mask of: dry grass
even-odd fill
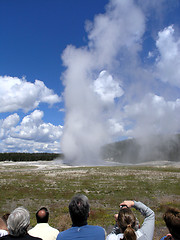
[[[141,201],[152,208],[156,214],[156,227],[154,239],[160,239],[167,231],[162,220],[162,215],[168,205],[175,206],[180,208],[180,168],[170,167],[135,167],[131,166],[127,167],[79,167],[63,168],[59,165],[50,164],[28,165],[24,163],[18,164],[6,164],[0,163],[0,186],[1,190],[0,207],[0,214],[11,211],[18,206],[24,206],[31,212],[31,226],[35,226],[35,213],[38,208],[42,206],[47,206],[50,211],[50,224],[61,231],[67,229],[71,224],[68,212],[68,207],[69,199],[76,193],[85,193],[89,198],[91,206],[91,214],[89,220],[89,224],[100,225],[104,227],[109,233],[114,223],[113,215],[118,211],[118,206],[120,202],[126,199],[133,199]],[[143,219],[139,213],[135,213],[142,223]]]

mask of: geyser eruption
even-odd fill
[[[62,149],[65,154],[66,162],[70,164],[87,165],[95,165],[101,163],[100,148],[107,139],[107,135],[105,130],[105,122],[103,116],[101,105],[92,89],[90,80],[87,73],[79,72],[76,76],[76,71],[65,72],[67,75],[70,74],[70,76],[66,76],[68,79],[68,83],[66,86],[65,96],[66,100],[66,116],[65,120],[64,133],[62,141]],[[77,59],[74,59],[75,62],[78,62]],[[83,67],[83,62],[80,67]]]
[[[67,69],[63,76],[65,87],[64,98],[65,96],[66,113],[64,131],[61,143],[61,149],[65,155],[66,161],[72,164],[81,164],[89,165],[98,164],[100,160],[100,150],[101,146],[108,142],[110,137],[108,122],[111,114],[109,110],[113,109],[114,99],[123,95],[123,91],[120,86],[121,82],[116,82],[112,77],[108,77],[106,71],[102,72],[98,78],[99,73],[105,68],[111,73],[114,68],[114,63],[118,68],[118,63],[116,59],[121,49],[128,44],[130,52],[134,46],[138,47],[138,43],[133,41],[141,35],[144,25],[143,18],[140,11],[131,2],[127,1],[129,8],[121,1],[111,1],[107,7],[105,14],[96,16],[93,24],[89,22],[86,25],[89,41],[87,47],[76,48],[73,46],[67,46],[62,56],[63,63]],[[133,16],[130,21],[125,12],[130,10]],[[126,22],[128,30],[124,35],[124,30],[121,26]],[[139,28],[139,32],[132,27],[134,24]],[[132,39],[127,43],[126,38]],[[121,12],[124,16],[124,19],[121,18]]]
[[[105,71],[101,72],[98,79],[97,78],[93,85],[92,82],[89,78],[87,73],[78,73],[78,76],[70,71],[65,73],[69,81],[66,87],[65,95],[67,112],[66,113],[66,119],[64,129],[64,134],[62,140],[62,148],[65,155],[65,159],[66,163],[76,165],[100,165],[104,164],[101,158],[101,147],[109,140],[107,121],[106,116],[108,112],[104,110],[107,107],[105,103],[102,104],[101,97],[106,102],[111,105],[115,98],[113,97],[120,96],[123,92],[118,83]],[[114,94],[108,89],[114,88]],[[107,85],[101,85],[105,80]],[[74,83],[78,82],[78,85],[74,84]],[[73,75],[71,76],[67,76],[68,74]],[[74,60],[76,63],[77,61],[75,58]]]
[[[136,2],[132,0],[111,0],[107,6],[104,14],[100,14],[95,17],[93,22],[86,22],[86,29],[88,36],[88,41],[86,46],[78,48],[71,45],[67,46],[62,55],[63,64],[67,68],[62,77],[65,87],[64,97],[65,101],[66,113],[63,137],[61,141],[61,149],[65,156],[65,163],[76,165],[94,165],[103,164],[100,154],[101,148],[106,143],[125,138],[131,138],[135,137],[143,139],[147,139],[152,136],[164,134],[168,136],[179,132],[180,108],[180,100],[176,99],[179,92],[179,81],[180,77],[178,72],[180,59],[179,40],[173,36],[174,32],[173,27],[164,29],[157,34],[156,40],[154,40],[154,51],[148,53],[146,48],[146,57],[143,51],[143,40],[146,33],[146,6],[141,1]],[[154,61],[151,66],[142,64],[153,55]],[[171,44],[176,51],[168,51]],[[172,76],[172,72],[176,73],[175,77]],[[150,146],[150,139],[146,148]],[[150,0],[147,6],[152,5]],[[167,70],[170,65],[170,71]]]

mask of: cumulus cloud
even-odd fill
[[[4,120],[3,122],[2,120],[2,126],[0,127],[7,129],[11,128],[17,125],[20,119],[17,113],[14,114],[9,116],[5,119]]]
[[[108,103],[113,103],[115,98],[121,97],[122,96],[124,92],[119,83],[120,82],[115,81],[112,76],[108,74],[108,72],[104,70],[105,71],[101,71],[98,78],[94,81],[94,90],[100,97],[103,102]]]
[[[20,150],[34,152],[40,151],[51,152],[59,152],[60,150],[59,145],[60,139],[62,132],[63,127],[60,125],[56,126],[50,123],[44,123],[42,119],[44,114],[41,110],[34,110],[31,114],[24,117],[20,123],[19,122],[20,118],[17,113],[10,115],[6,118],[0,122],[1,127],[0,131],[1,147],[2,151],[6,151],[9,149],[17,151]]]
[[[158,38],[156,42],[156,45],[159,51],[159,56],[156,61],[157,72],[156,73],[158,78],[164,82],[168,82],[170,84],[175,86],[180,87],[180,36],[175,36],[175,31],[173,26],[171,25],[158,33]]]
[[[61,99],[58,95],[54,94],[53,90],[47,88],[42,81],[36,79],[34,83],[28,82],[24,79],[25,78],[20,79],[16,77],[4,76],[0,76],[0,100],[1,104],[0,108],[0,112],[12,112],[21,109],[26,112],[27,112],[34,109],[42,102],[52,105],[56,103],[61,101]]]

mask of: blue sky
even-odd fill
[[[155,1],[111,0],[25,0],[0,0],[0,99],[1,103],[0,112],[0,152],[22,151],[29,152],[65,152],[69,158],[82,158],[86,155],[91,155],[94,159],[98,156],[89,154],[99,150],[101,145],[114,141],[134,137],[142,137],[154,134],[173,134],[179,132],[180,106],[180,2],[164,0]],[[83,150],[79,152],[80,146]]]

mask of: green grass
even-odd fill
[[[30,211],[31,217],[31,226],[35,226],[35,213],[38,208],[42,206],[47,206],[50,211],[50,224],[55,227],[61,230],[68,228],[71,224],[68,213],[68,204],[71,197],[76,193],[82,193],[87,195],[90,201],[92,211],[89,220],[89,224],[97,224],[107,228],[115,223],[113,216],[119,209],[119,203],[126,199],[132,199],[141,201],[152,208],[156,214],[156,227],[161,228],[164,224],[162,218],[163,213],[167,206],[174,206],[180,208],[180,168],[164,167],[160,168],[154,167],[92,167],[64,168],[45,169],[39,170],[33,167],[15,166],[9,165],[6,167],[0,165],[0,187],[1,191],[0,204],[0,214],[11,211],[18,206],[24,206]],[[139,219],[143,220],[139,213],[136,213]]]

